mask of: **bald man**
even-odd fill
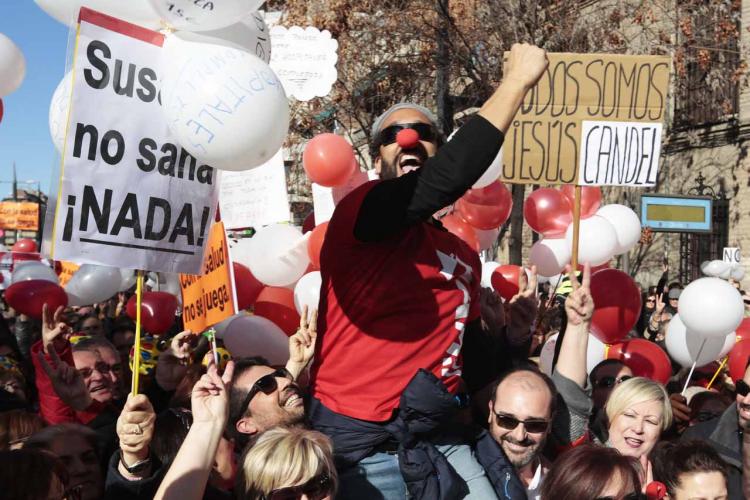
[[[492,436],[502,449],[526,488],[528,499],[539,499],[541,494],[541,484],[549,465],[541,454],[550,431],[557,395],[554,384],[546,375],[532,369],[518,369],[505,374],[496,383],[489,406],[489,429]]]

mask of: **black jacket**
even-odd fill
[[[742,491],[742,436],[739,425],[737,408],[735,402],[719,417],[706,422],[697,424],[687,429],[680,438],[684,440],[695,439],[705,441],[710,444],[729,465],[728,489],[729,495],[729,500],[741,500],[745,498]]]
[[[426,370],[420,369],[407,386],[400,399],[399,411],[394,419],[384,424],[359,420],[335,413],[324,406],[317,399],[312,399],[309,415],[312,426],[332,438],[337,468],[342,469],[353,465],[373,452],[377,446],[391,439],[399,441],[398,459],[401,472],[411,497],[417,500],[445,500],[462,498],[468,494],[468,488],[465,482],[430,441],[429,437],[444,430],[448,424],[453,431],[456,426],[451,424],[459,409],[456,399],[434,375]],[[476,455],[500,499],[526,499],[526,490],[499,446],[485,430],[477,430],[473,435],[472,444]]]

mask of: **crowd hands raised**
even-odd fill
[[[460,297],[476,301],[476,317],[461,302],[449,322],[459,340],[448,348],[451,363],[462,363],[461,380],[449,392],[434,373],[441,367],[422,366],[410,380],[377,380],[403,392],[389,420],[370,420],[350,415],[335,396],[316,388],[327,376],[324,366],[340,362],[318,328],[333,336],[337,323],[355,318],[364,332],[370,325],[339,298],[344,315],[331,314],[331,294],[336,293],[338,271],[332,271],[325,311],[302,311],[299,330],[289,338],[289,359],[285,366],[273,366],[260,356],[218,360],[204,336],[177,328],[158,340],[160,353],[153,370],[143,375],[137,396],[128,389],[134,326],[121,315],[125,296],[99,308],[44,309],[41,324],[7,313],[0,324],[0,448],[0,496],[10,499],[198,499],[231,498],[275,500],[345,498],[518,498],[578,500],[660,498],[717,500],[749,496],[750,442],[750,368],[741,380],[716,379],[710,390],[699,388],[713,373],[695,374],[687,398],[680,393],[687,373],[676,365],[667,385],[636,375],[627,363],[609,358],[587,371],[589,333],[596,305],[591,292],[591,269],[587,263],[580,272],[567,268],[569,287],[563,292],[538,283],[535,267],[519,278],[518,293],[505,302],[493,289],[456,290]],[[504,82],[480,112],[482,119],[504,133],[524,95],[547,66],[543,50],[518,44],[512,50]],[[680,286],[666,287],[666,267],[662,282],[645,292],[641,319],[631,334],[663,346],[666,324],[676,310]],[[395,179],[420,177],[421,173],[403,171],[404,146],[382,140],[376,142],[382,173]],[[403,108],[384,118],[375,131],[401,121],[430,122],[421,110]],[[536,364],[547,338],[559,332],[554,361],[545,374]],[[422,162],[436,154],[435,137],[419,137],[427,146],[412,145],[411,161]],[[355,225],[353,232],[364,244],[386,247],[388,227],[366,234]],[[382,194],[391,204],[399,201],[373,189],[361,206],[366,213]],[[368,391],[366,359],[358,372],[343,376],[363,380],[363,393]],[[419,220],[394,224],[394,232],[427,224]],[[392,314],[399,321],[397,312],[372,309],[364,314]],[[454,266],[442,274],[452,281],[459,273]],[[324,248],[320,266],[333,265]],[[451,204],[451,195],[444,195],[437,205]],[[349,353],[354,356],[361,347],[352,341]],[[411,362],[406,354],[393,367]],[[397,351],[409,345],[396,339]],[[359,295],[352,300],[373,305]],[[456,147],[451,158],[462,156]]]

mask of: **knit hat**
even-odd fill
[[[407,102],[402,102],[394,105],[389,108],[376,119],[371,130],[371,137],[374,142],[383,127],[383,124],[390,115],[395,112],[402,109],[412,109],[417,111],[424,115],[439,131],[440,129],[437,118],[430,110],[425,107],[418,104]]]

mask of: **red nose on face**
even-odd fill
[[[401,149],[406,149],[413,148],[419,141],[419,136],[416,130],[412,129],[403,129],[397,133],[396,138],[397,143]]]

